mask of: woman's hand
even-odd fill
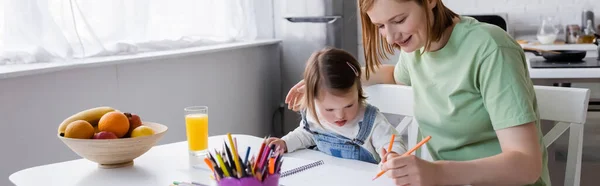
[[[388,151],[384,148],[381,149],[382,153],[380,154],[381,162],[383,163],[387,162],[387,160],[393,157],[400,156],[400,155],[393,151],[387,152]]]
[[[301,103],[298,103],[302,98],[304,96],[305,86],[304,80],[302,80],[299,82],[291,88],[286,97],[285,102],[287,105],[288,103],[288,109],[295,110],[293,111],[297,111],[300,109]]]
[[[421,159],[413,155],[401,156],[395,153],[387,153],[387,161],[383,164],[382,169],[387,171],[387,176],[394,179],[394,183],[398,186],[403,186],[407,185],[414,186],[429,186],[438,185],[439,181],[438,169],[438,165],[434,163]]]

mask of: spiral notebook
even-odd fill
[[[346,185],[348,186],[361,185],[359,186],[368,185],[376,186],[381,185],[393,185],[392,179],[387,179],[381,178],[373,181],[372,178],[378,173],[374,171],[357,170],[330,164],[326,164],[323,160],[310,160],[288,157],[284,157],[282,163],[280,184],[287,186],[308,185]]]
[[[300,166],[289,170],[286,170],[282,171],[281,175],[281,179],[282,178],[298,173],[324,164],[323,160],[319,160],[311,163]],[[289,158],[284,158],[287,159]]]

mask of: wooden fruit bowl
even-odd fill
[[[151,128],[155,131],[155,135],[132,138],[106,139],[84,139],[66,138],[58,135],[58,138],[70,148],[74,152],[83,158],[98,163],[100,168],[115,168],[133,165],[133,160],[145,153],[155,145],[164,135],[169,128],[164,125],[151,122],[143,122],[143,125]]]

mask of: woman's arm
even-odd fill
[[[366,68],[362,66],[361,71],[363,72],[361,75],[361,81],[363,86],[366,86],[378,84],[396,84],[396,82],[394,79],[394,72],[395,66],[393,65],[386,64],[382,65],[378,68],[376,68],[374,73],[370,73],[370,76],[368,80],[366,78]]]
[[[400,156],[397,154],[388,154],[387,161],[383,166],[383,170],[388,170],[388,176],[394,179],[396,185],[468,185],[525,185],[535,183],[540,177],[542,170],[542,154],[537,136],[535,123],[531,123],[502,129],[496,132],[499,139],[502,152],[496,155],[471,161],[443,161],[431,162],[417,158],[416,156]]]
[[[439,180],[440,185],[457,185],[461,184],[482,185],[487,185],[491,184],[498,185],[522,185],[531,184],[537,181],[541,175],[542,167],[542,154],[536,127],[534,122],[522,125],[503,129],[496,131],[503,152],[497,155],[485,158],[469,161],[460,162],[456,161],[440,161],[435,163],[439,166],[440,175]]]

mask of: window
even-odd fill
[[[65,61],[70,59],[98,56],[131,54],[150,51],[165,50],[245,40],[251,40],[256,38],[256,29],[253,2],[248,0],[103,0],[99,1],[91,0],[0,0],[0,59],[0,64],[17,64],[43,62]]]

